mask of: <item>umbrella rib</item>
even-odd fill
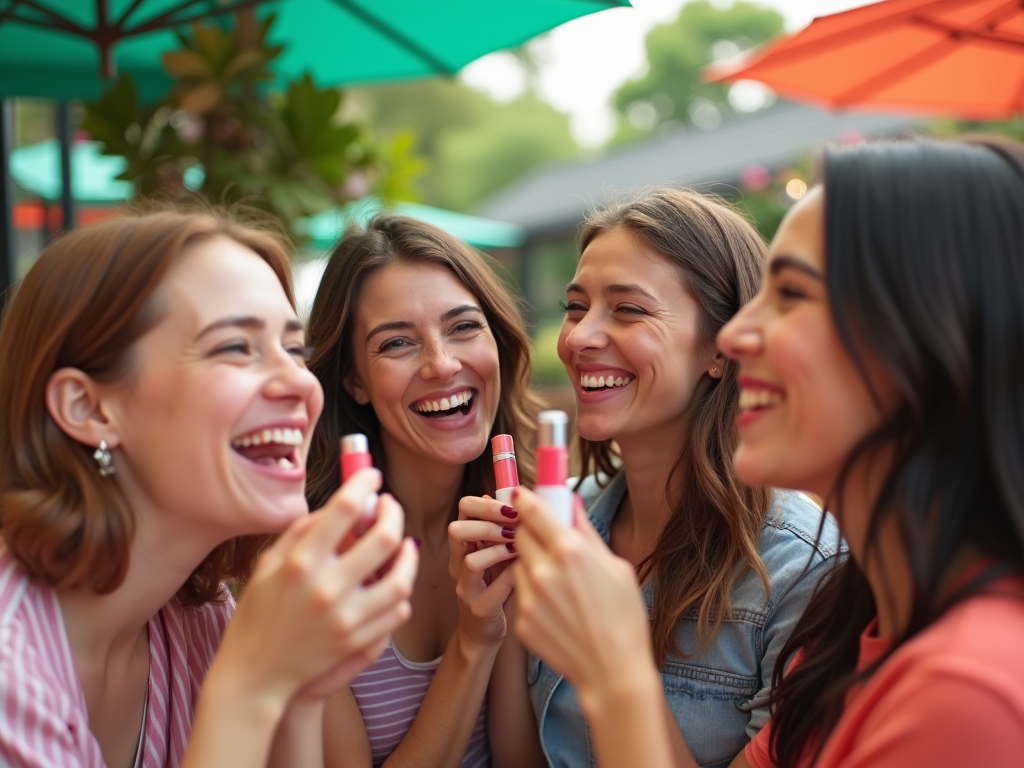
[[[910,21],[919,25],[944,32],[951,37],[968,38],[975,40],[1003,45],[1008,45],[1019,49],[1024,46],[1024,37],[1017,37],[1002,33],[986,32],[969,29],[960,29],[931,19],[916,17],[912,17]]]
[[[858,38],[875,36],[881,29],[901,23],[923,12],[923,7],[919,6],[912,9],[859,25],[853,28],[840,29],[830,34],[811,41],[793,43],[787,50],[772,52],[770,48],[765,51],[766,55],[770,54],[774,63],[780,63],[789,59],[815,54],[820,49],[831,50],[837,42],[848,43]],[[973,0],[932,0],[927,6],[942,5],[952,3],[958,5]],[[855,13],[863,8],[855,8],[843,13]],[[788,43],[795,40],[795,36],[782,41]]]
[[[334,0],[335,3],[341,6],[389,39],[408,51],[417,56],[440,74],[453,75],[457,72],[415,41],[355,3],[350,0]]]
[[[246,8],[255,6],[268,0],[230,0],[217,8],[195,12],[190,15],[179,17],[177,15],[191,6],[204,2],[206,0],[189,0],[132,28],[121,31],[121,37],[125,38],[146,33],[157,30],[175,27],[206,18],[222,15]]]
[[[838,105],[844,105],[862,100],[889,84],[898,81],[925,66],[947,55],[955,50],[958,45],[957,38],[950,36],[879,74],[860,83],[835,97],[834,102]]]
[[[114,28],[119,32],[123,29],[129,18],[141,5],[146,0],[134,0],[131,4],[124,12],[114,25]]]
[[[89,30],[56,13],[48,8],[41,6],[32,0],[15,0],[10,10],[0,14],[0,20],[7,18],[23,23],[50,29],[56,29],[80,36],[89,36]],[[49,23],[16,15],[18,4],[33,9],[50,19]]]

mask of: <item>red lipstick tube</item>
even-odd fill
[[[519,485],[516,460],[512,436],[505,434],[494,436],[491,441],[493,466],[496,486],[495,498],[503,504],[511,506],[513,490]]]
[[[368,440],[364,434],[354,433],[341,437],[341,473],[342,483],[346,482],[354,473],[361,469],[373,467],[372,457],[368,449]],[[363,517],[356,525],[359,535],[374,521],[378,496],[375,492],[365,497]]]
[[[572,493],[567,484],[568,472],[567,429],[568,417],[565,412],[556,410],[542,411],[538,416],[537,451],[537,494],[543,498],[555,516],[565,525],[573,526],[573,506]]]

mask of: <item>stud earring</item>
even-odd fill
[[[712,366],[711,372],[712,376],[716,376],[719,374],[719,370],[718,366],[714,366],[713,368]]]
[[[115,473],[115,468],[112,464],[112,456],[104,439],[101,439],[92,457],[97,462],[99,475],[102,477],[106,477]]]

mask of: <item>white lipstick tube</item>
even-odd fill
[[[571,527],[573,523],[573,501],[571,489],[567,486],[568,472],[567,431],[568,417],[566,412],[555,410],[540,412],[538,419],[537,446],[537,481],[536,492],[547,504],[553,513],[563,524]]]

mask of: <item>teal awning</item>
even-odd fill
[[[116,179],[127,168],[127,162],[123,157],[101,155],[98,142],[83,141],[72,144],[71,161],[72,189],[74,198],[80,202],[116,203],[129,199],[134,191],[131,182]],[[62,190],[59,143],[55,138],[32,145],[13,150],[10,155],[11,175],[17,184],[32,194],[48,200],[56,200],[60,198]]]
[[[386,207],[381,201],[372,198],[351,203],[338,210],[332,210],[295,223],[297,233],[311,237],[313,249],[328,250],[335,244],[346,227],[352,224],[363,225],[378,213],[386,209],[395,213],[429,223],[475,247],[487,249],[517,247],[526,240],[526,231],[518,225],[491,220],[419,204],[398,202]]]

